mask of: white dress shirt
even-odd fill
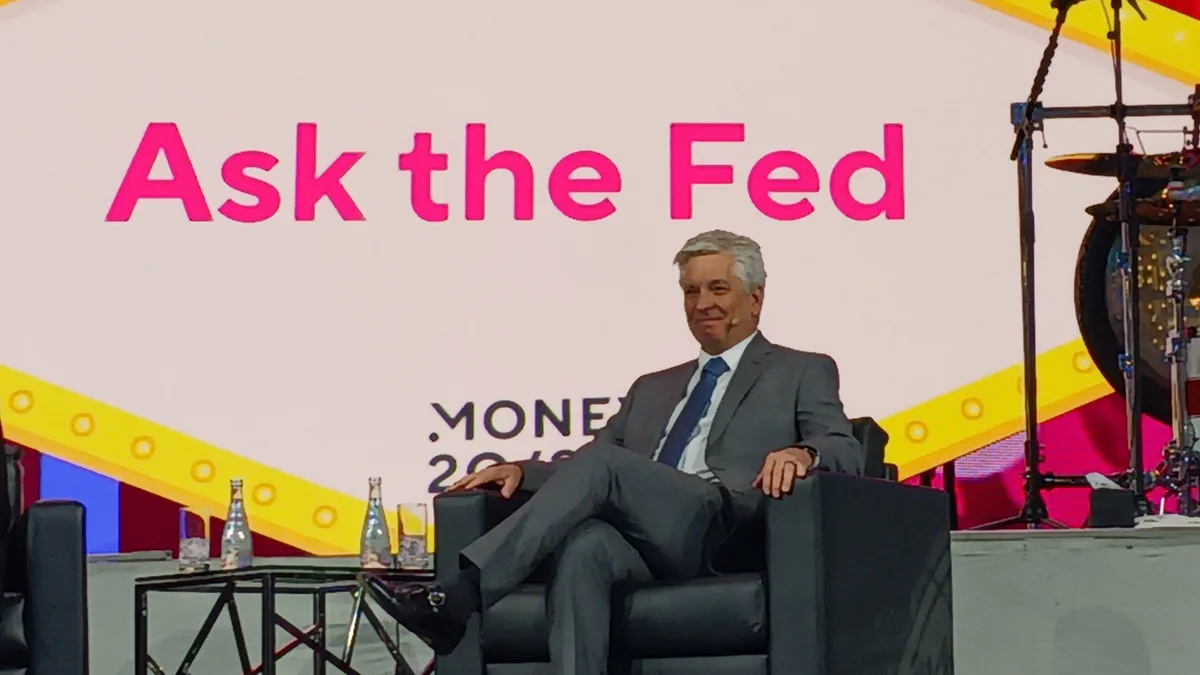
[[[654,454],[656,460],[661,452],[667,436],[679,417],[687,400],[698,383],[704,367],[709,360],[718,357],[723,358],[729,370],[718,378],[708,407],[689,440],[686,446],[678,468],[685,473],[693,474],[711,482],[716,482],[716,478],[706,465],[706,449],[713,419],[716,413],[748,345],[758,335],[757,331],[719,355],[710,355],[701,351],[696,370],[688,384],[685,394],[675,407],[662,438]]]

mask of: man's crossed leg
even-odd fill
[[[550,650],[552,661],[562,672],[603,673],[607,666],[612,585],[625,580],[684,580],[703,574],[707,546],[724,532],[721,490],[715,485],[617,446],[597,443],[564,462],[524,506],[462,552],[462,570],[455,581],[443,587],[437,584],[408,584],[395,588],[376,582],[376,590],[389,598],[382,607],[409,629],[428,640],[440,654],[453,651],[471,614],[491,607],[527,578],[546,558],[552,560],[553,578],[549,588]]]

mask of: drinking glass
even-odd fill
[[[209,571],[210,558],[209,527],[211,514],[208,509],[184,507],[179,509],[179,568],[181,572],[188,573]]]
[[[428,506],[424,503],[405,503],[397,506],[397,516],[399,540],[399,554],[397,558],[397,565],[401,570],[422,571],[432,569],[432,560],[428,552],[426,534],[428,527]]]

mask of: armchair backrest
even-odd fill
[[[21,447],[12,443],[4,442],[4,477],[6,490],[5,495],[9,512],[8,517],[10,521],[15,520],[24,510],[24,498],[23,487],[24,471],[21,463],[22,455]]]
[[[3,526],[5,534],[10,530],[22,506],[21,496],[22,476],[20,465],[20,447],[7,441],[5,437],[2,424],[0,424],[0,446],[3,462],[0,467],[0,522]]]
[[[890,436],[873,418],[867,417],[851,419],[853,434],[863,447],[865,455],[864,476],[875,478],[895,479],[893,468],[885,463],[885,450]]]
[[[0,491],[0,591],[9,591],[20,585],[26,567],[23,546],[12,546],[13,541],[23,535],[17,526],[22,509],[22,490],[23,474],[20,462],[20,447],[4,441],[2,428],[0,430]]]

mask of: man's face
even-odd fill
[[[685,311],[691,332],[706,352],[716,355],[747,337],[757,328],[763,295],[762,288],[749,294],[734,272],[734,259],[725,253],[696,256],[685,264],[681,272],[681,285],[683,290]]]

